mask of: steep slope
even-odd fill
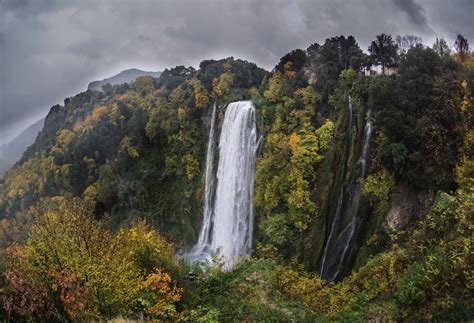
[[[137,69],[130,69],[122,71],[118,74],[111,77],[89,83],[87,90],[102,91],[102,86],[106,84],[117,85],[126,83],[130,84],[131,82],[135,81],[137,77],[144,76],[150,76],[156,78],[160,76],[161,72],[157,72],[145,71]]]
[[[134,222],[139,218],[147,218],[175,241],[181,244],[190,244],[196,241],[202,213],[202,180],[207,132],[210,116],[211,102],[217,99],[220,117],[228,102],[250,98],[267,73],[253,64],[231,58],[219,61],[204,61],[199,71],[181,66],[163,72],[157,80],[147,75],[140,77],[131,85],[115,85],[108,92],[87,91],[65,100],[64,106],[54,106],[46,117],[45,124],[35,143],[27,150],[19,164],[9,171],[2,186],[0,214],[4,217],[12,217],[16,214],[26,212],[28,208],[43,197],[67,194],[72,194],[93,203],[97,216],[112,215],[112,225]]]

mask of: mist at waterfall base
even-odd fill
[[[321,276],[329,281],[333,281],[339,278],[342,271],[350,260],[351,252],[356,240],[361,220],[359,217],[359,207],[363,189],[363,185],[366,174],[367,166],[367,161],[370,145],[370,141],[372,130],[372,126],[370,116],[370,108],[367,113],[364,131],[362,149],[356,164],[356,169],[350,178],[349,185],[343,183],[340,188],[338,196],[337,203],[333,219],[323,253],[321,257],[319,272]],[[348,121],[346,138],[342,160],[342,177],[346,173],[350,147],[352,138],[352,120],[353,114],[351,97],[349,95],[348,100]],[[347,223],[342,223],[345,218]]]
[[[229,104],[226,110],[219,141],[219,157],[216,175],[214,177],[214,156],[216,117],[216,104],[213,107],[206,161],[205,188],[203,220],[198,241],[192,249],[184,257],[190,261],[210,261],[213,254],[217,253],[223,259],[225,269],[229,269],[250,253],[252,247],[253,227],[253,206],[252,202],[256,153],[258,145],[255,117],[255,107],[251,101],[237,101]]]

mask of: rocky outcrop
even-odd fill
[[[434,195],[432,191],[416,191],[405,185],[398,185],[394,190],[391,196],[391,207],[387,215],[386,221],[388,226],[393,230],[399,230],[404,228],[412,221],[420,218],[427,214],[431,208],[434,200]]]

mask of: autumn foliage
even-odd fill
[[[169,307],[180,300],[180,290],[175,287],[168,271],[177,270],[172,255],[173,249],[165,240],[143,223],[139,223],[129,229],[122,229],[115,234],[107,228],[105,222],[93,219],[90,207],[80,200],[60,197],[42,201],[29,213],[33,222],[30,229],[29,236],[24,245],[14,244],[5,251],[6,266],[5,277],[7,285],[4,301],[4,307],[12,317],[51,318],[58,315],[65,318],[76,319],[88,319],[120,315],[130,315],[138,310],[149,311],[139,300],[148,296],[155,307],[149,314],[155,317],[170,317]],[[157,290],[150,290],[153,283]]]

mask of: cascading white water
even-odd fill
[[[226,111],[219,142],[219,160],[217,172],[217,184],[214,207],[211,205],[212,185],[212,146],[208,143],[208,156],[206,170],[206,193],[205,200],[203,225],[198,242],[187,258],[191,260],[201,259],[210,259],[211,253],[218,250],[224,261],[226,269],[230,268],[244,256],[250,252],[252,246],[253,226],[253,206],[252,202],[254,178],[253,177],[257,146],[257,134],[255,118],[255,107],[251,101],[240,101],[229,104]],[[211,123],[210,139],[214,129]]]
[[[256,148],[257,148],[257,135],[255,119],[255,108],[251,101],[232,102],[227,108],[219,142],[219,161],[217,175],[217,186],[214,213],[214,229],[212,233],[211,249],[215,251],[219,248],[227,267],[231,267],[241,257],[249,253],[251,249],[253,230],[253,206],[252,202]]]

